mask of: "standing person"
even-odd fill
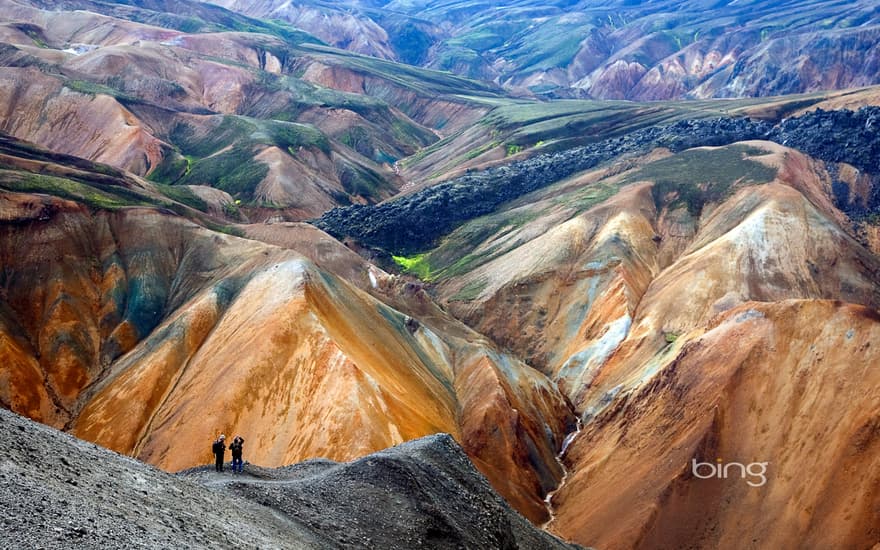
[[[212,451],[215,456],[215,469],[218,473],[223,471],[223,465],[225,454],[226,447],[225,442],[225,435],[221,434],[216,441],[212,444]]]
[[[233,472],[241,473],[243,466],[242,456],[244,439],[240,436],[237,435],[234,439],[230,446],[230,448],[232,455],[232,466]]]

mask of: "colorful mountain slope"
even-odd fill
[[[283,465],[313,457],[347,460],[411,439],[438,432],[453,433],[509,502],[537,522],[548,516],[542,497],[562,478],[555,452],[574,419],[563,397],[544,376],[446,315],[424,323],[387,305],[330,272],[333,268],[362,282],[381,277],[384,286],[398,284],[310,226],[293,226],[286,247],[295,243],[327,267],[322,268],[293,250],[214,232],[191,221],[203,221],[198,210],[188,219],[174,214],[147,193],[114,186],[107,191],[60,177],[39,177],[25,169],[8,168],[2,174],[4,224],[0,247],[4,267],[2,405],[86,439],[174,471],[209,461],[209,445],[180,445],[180,441],[210,441],[221,431],[247,434],[250,461],[265,465]],[[100,167],[81,160],[79,179],[101,180]],[[414,293],[412,310],[431,311],[429,298]],[[79,187],[90,192],[67,192],[68,200],[45,195]],[[114,198],[123,193],[141,197],[141,203]],[[41,170],[46,167],[19,157],[17,162]],[[435,332],[431,325],[459,327],[446,333]]]
[[[162,11],[169,6],[161,3],[137,3],[128,7],[85,0],[59,5],[25,1],[5,0],[0,27],[0,96],[7,108],[0,118],[0,130],[64,153],[107,163],[169,185],[211,185],[228,192],[241,202],[239,210],[259,221],[278,215],[291,219],[309,219],[338,204],[377,202],[394,194],[401,184],[392,163],[437,140],[439,133],[453,131],[489,110],[482,102],[498,97],[498,88],[450,75],[388,63],[315,44],[316,40],[283,25],[258,22],[219,8],[193,2],[183,4],[192,19],[189,24]]]
[[[665,99],[766,96],[877,84],[876,46],[879,20],[872,2],[794,1],[781,3],[762,0],[744,2],[660,1],[648,2],[579,0],[507,1],[502,2],[438,0],[362,2],[358,0],[331,3],[320,0],[307,0],[302,2],[221,0],[219,4],[252,16],[286,20],[338,47],[497,82],[510,90],[554,97],[589,97],[599,99],[661,100]]]
[[[843,471],[873,471],[872,430],[880,411],[863,370],[870,367],[880,304],[880,259],[854,221],[835,206],[831,172],[844,167],[821,163],[777,144],[754,141],[717,148],[690,149],[674,155],[661,151],[580,174],[503,206],[498,212],[468,222],[419,259],[448,310],[549,375],[573,403],[585,426],[566,447],[566,481],[552,496],[552,531],[582,544],[614,548],[732,547],[746,539],[751,547],[798,544],[869,546],[877,520],[870,476],[842,480]],[[767,485],[759,489],[734,480],[703,480],[690,473],[691,461],[771,462]],[[795,508],[757,502],[798,502]]]

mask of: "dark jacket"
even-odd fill
[[[242,456],[242,449],[244,440],[241,438],[236,439],[230,444],[230,448],[233,458],[240,459]]]
[[[212,451],[214,455],[221,457],[225,454],[226,446],[224,442],[216,439],[212,446]]]

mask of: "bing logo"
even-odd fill
[[[693,458],[691,470],[694,476],[700,479],[708,479],[712,478],[723,479],[727,479],[731,477],[738,477],[742,479],[747,479],[746,483],[752,487],[760,487],[767,483],[766,473],[769,462],[755,462],[747,464],[736,462],[732,462],[724,463],[719,457],[715,463],[705,462],[698,462]]]

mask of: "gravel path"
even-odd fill
[[[513,549],[574,548],[537,529],[505,503],[476,470],[452,438],[444,434],[422,438],[343,465],[319,459],[275,470],[248,465],[244,474],[217,473],[207,466],[172,475],[0,409],[0,508],[0,548],[66,549],[75,548],[177,548],[418,548]]]
[[[554,549],[575,548],[536,528],[498,496],[449,435],[439,434],[401,444],[349,463],[315,460],[273,470],[248,466],[244,475],[218,474],[208,467],[194,469],[180,474],[201,484],[224,490],[272,507],[331,537],[341,548],[467,548]]]
[[[3,441],[0,456],[0,505],[4,510],[0,535],[0,548],[224,548],[322,548],[323,538],[286,516],[269,513],[266,508],[242,498],[217,492],[23,418],[0,408],[0,437]]]

